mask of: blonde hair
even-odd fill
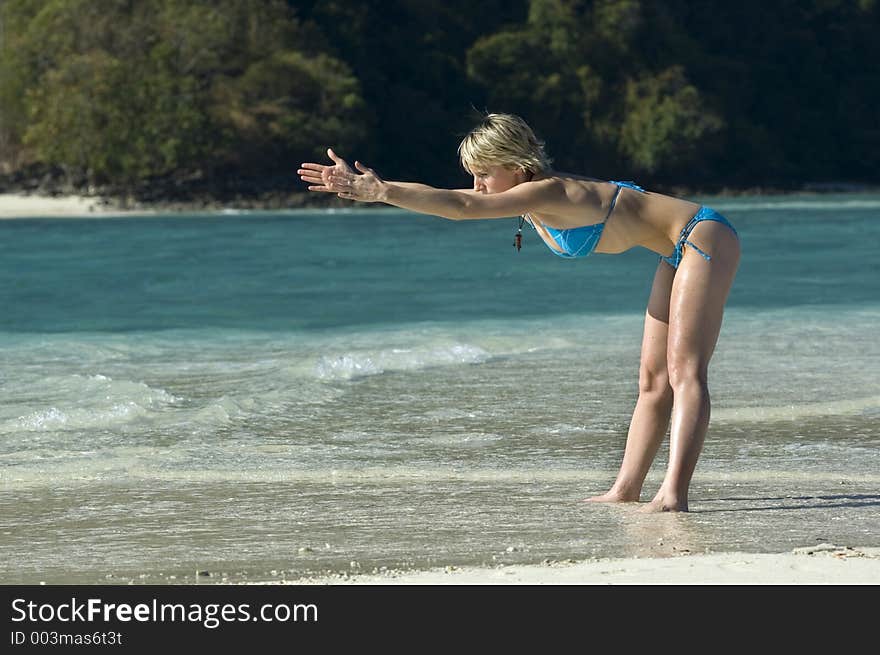
[[[543,141],[539,140],[523,119],[513,114],[497,114],[493,113],[485,116],[481,123],[469,132],[460,143],[458,150],[460,161],[464,169],[470,173],[477,169],[491,165],[496,165],[512,169],[520,168],[534,174],[549,169],[552,161],[545,153]]]

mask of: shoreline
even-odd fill
[[[0,193],[0,220],[36,218],[103,218],[133,216],[148,216],[178,213],[198,214],[249,211],[262,211],[324,209],[337,209],[348,208],[350,204],[333,199],[312,204],[306,202],[310,198],[305,194],[294,195],[287,199],[277,198],[265,202],[253,199],[228,202],[208,201],[186,202],[162,201],[153,203],[131,202],[109,197],[70,194],[62,195],[44,195],[19,192]]]
[[[187,573],[162,571],[96,573],[91,579],[48,576],[44,574],[12,584],[67,585],[109,584],[113,585],[210,586],[260,587],[277,586],[319,587],[354,586],[370,587],[543,586],[839,586],[880,587],[880,546],[850,547],[821,542],[815,546],[795,548],[785,552],[708,551],[701,553],[680,552],[676,554],[555,560],[545,559],[542,563],[458,565],[436,566],[432,568],[374,568],[368,572],[352,561],[350,569],[292,575],[292,571],[266,571],[261,574],[225,574],[213,569],[198,568]]]
[[[38,194],[21,191],[0,192],[0,219],[49,218],[102,218],[126,216],[146,216],[173,213],[214,213],[252,211],[351,209],[353,203],[329,197],[318,197],[307,192],[297,192],[267,199],[244,198],[226,202],[211,200],[184,202],[173,201],[139,202],[97,195],[62,194],[58,195]],[[789,191],[760,189],[724,190],[713,196],[721,198],[733,198],[747,196],[765,197],[800,196],[823,196],[837,194],[879,194],[880,189],[865,186],[851,189],[832,187],[825,189],[816,188],[805,185],[802,189]],[[667,192],[680,198],[701,194],[680,189],[672,189]],[[359,204],[360,209],[387,208],[385,204]]]
[[[126,210],[117,208],[101,197],[80,196],[76,195],[50,196],[36,195],[21,193],[1,193],[0,198],[0,219],[43,218],[64,218],[103,217],[127,215],[148,215],[157,213],[153,210],[141,209]]]
[[[408,585],[431,586],[464,585],[796,585],[880,585],[880,547],[854,547],[819,544],[813,547],[798,548],[786,553],[752,553],[734,552],[685,554],[669,557],[634,557],[617,559],[611,558],[518,565],[445,567],[426,570],[400,571],[374,571],[370,573],[342,573],[298,579],[242,584],[285,585]]]

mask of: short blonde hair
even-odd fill
[[[460,143],[458,150],[460,161],[464,169],[470,173],[482,167],[493,165],[514,169],[520,168],[532,173],[548,170],[552,161],[546,154],[543,141],[539,140],[523,119],[516,115],[491,113],[485,116],[481,123],[469,132]]]

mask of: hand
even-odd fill
[[[365,202],[377,202],[382,200],[385,184],[376,172],[355,160],[355,166],[362,174],[357,174],[351,171],[333,171],[330,175],[330,187],[335,190],[340,198]]]
[[[311,191],[337,193],[341,190],[331,186],[331,176],[335,173],[352,173],[353,169],[329,147],[327,153],[329,157],[335,164],[331,166],[314,163],[303,163],[298,173],[303,181],[311,185],[307,189]]]

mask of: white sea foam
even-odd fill
[[[486,350],[469,344],[455,343],[451,344],[427,344],[410,348],[397,348],[348,352],[335,355],[322,355],[313,369],[317,377],[322,380],[349,380],[383,373],[419,370],[440,366],[471,364],[477,364],[488,360],[491,356]]]
[[[217,426],[228,424],[231,420],[245,416],[248,412],[243,408],[244,401],[238,401],[225,396],[209,404],[194,411],[192,417],[193,423],[204,427]]]
[[[104,427],[119,424],[146,415],[147,409],[133,402],[115,404],[108,408],[101,410],[88,410],[76,409],[64,411],[54,407],[20,417],[14,425],[19,429],[31,431],[69,429],[79,429],[91,427]]]
[[[50,377],[24,386],[18,393],[26,399],[17,406],[31,406],[31,411],[0,422],[0,433],[13,433],[24,431],[72,430],[116,426],[145,417],[151,412],[173,404],[180,400],[164,390],[151,387],[145,383],[128,380],[115,380],[103,375],[82,376],[76,375]],[[34,407],[38,402],[44,406]]]

